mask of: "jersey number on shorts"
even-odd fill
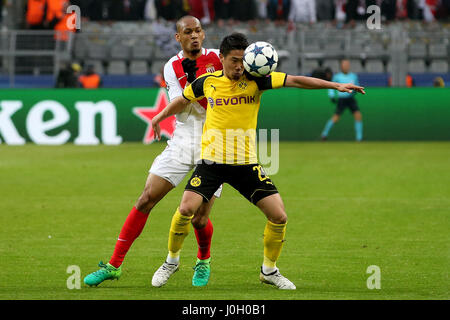
[[[269,178],[265,173],[261,165],[258,165],[253,167],[253,171],[257,170],[258,172],[258,176],[260,180],[260,181],[264,181],[269,179]],[[269,180],[270,181],[266,181],[267,184],[271,184],[273,183]]]

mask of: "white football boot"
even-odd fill
[[[279,289],[290,290],[295,290],[296,286],[288,279],[286,277],[282,276],[278,269],[278,268],[273,272],[269,274],[264,274],[262,271],[262,267],[261,269],[260,276],[260,280],[261,282],[273,285],[279,288]]]
[[[166,284],[168,280],[172,274],[179,270],[178,265],[179,264],[170,264],[166,262],[164,262],[158,269],[154,274],[152,280],[152,286],[156,287],[160,287]]]

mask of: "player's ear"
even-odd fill
[[[202,28],[201,34],[201,38],[202,42],[204,41],[205,37],[205,32]]]
[[[177,42],[180,42],[180,34],[179,33],[175,33],[175,38]]]
[[[224,55],[221,53],[219,53],[219,58],[222,64],[223,64],[224,60]]]

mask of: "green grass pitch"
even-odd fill
[[[137,143],[112,146],[0,146],[0,299],[175,299],[179,300],[216,299],[300,300],[311,299],[449,299],[450,237],[450,142],[323,143],[280,143],[280,171],[272,177],[283,197],[288,215],[286,242],[278,264],[282,273],[297,285],[297,290],[287,292],[258,282],[259,270],[262,260],[262,235],[265,224],[265,216],[228,185],[212,211],[214,230],[212,249],[212,275],[208,287],[196,288],[190,284],[197,250],[193,229],[183,245],[180,269],[163,288],[151,288],[151,277],[167,255],[167,235],[171,217],[181,198],[184,184],[174,190],[154,208],[143,232],[129,252],[123,265],[123,273],[120,281],[108,281],[96,288],[67,289],[68,267],[74,265],[81,269],[81,278],[96,269],[99,260],[108,261],[123,222],[143,188],[149,166],[166,144],[158,143],[148,146]],[[380,289],[367,289],[367,279],[372,275],[365,272],[371,264],[380,267]]]

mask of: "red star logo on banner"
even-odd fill
[[[151,124],[151,119],[155,116],[166,107],[170,103],[164,89],[160,89],[156,101],[155,105],[152,107],[137,107],[133,108],[133,113],[147,123],[147,127],[145,135],[143,141],[146,144],[150,144],[155,140],[155,136]],[[175,116],[171,116],[160,123],[161,132],[161,136],[165,135],[164,136],[170,139],[172,136],[175,129],[175,125],[176,121]]]

